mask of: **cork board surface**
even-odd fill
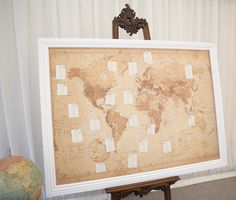
[[[56,185],[81,182],[144,172],[218,159],[219,155],[214,98],[209,54],[208,50],[170,50],[162,49],[80,48],[49,48],[49,54],[53,137],[56,174]]]

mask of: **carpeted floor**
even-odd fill
[[[198,184],[180,188],[172,189],[172,200],[236,200],[236,177],[232,178],[225,179],[209,182]],[[160,191],[156,191],[158,192],[152,192],[150,193],[146,196],[142,198],[136,197],[138,196],[131,195],[125,199],[123,200],[164,200],[164,196],[162,192]]]

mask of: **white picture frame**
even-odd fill
[[[225,133],[223,112],[221,88],[218,68],[216,48],[215,44],[207,43],[178,42],[156,41],[127,40],[95,39],[85,39],[43,38],[38,40],[39,54],[39,72],[40,90],[42,135],[43,141],[44,166],[45,188],[47,197],[55,196],[73,193],[89,191],[102,189],[110,187],[140,182],[167,177],[186,174],[199,171],[222,167],[227,165],[227,157],[225,137]],[[216,160],[212,160],[204,162],[163,169],[159,170],[121,176],[89,181],[60,185],[56,184],[54,149],[53,144],[52,124],[51,105],[49,62],[49,48],[150,48],[173,49],[200,50],[208,50],[210,54],[211,67],[212,73],[214,98],[215,102],[218,138],[219,152],[220,158]]]

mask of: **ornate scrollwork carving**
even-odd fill
[[[141,198],[149,193],[153,190],[160,190],[164,192],[166,190],[166,186],[161,186],[149,185],[151,186],[142,187],[142,186],[138,188],[132,189],[134,190],[128,191],[120,192],[116,194],[118,198],[124,198],[128,196],[133,193],[136,196],[142,197]]]
[[[152,187],[148,187],[146,188],[141,188],[137,191],[134,191],[134,195],[136,196],[143,197],[143,196],[148,194],[149,193],[150,193],[153,188]]]
[[[150,35],[148,25],[148,21],[147,23],[146,19],[136,17],[135,18],[136,14],[133,9],[132,10],[128,4],[125,4],[126,8],[123,8],[121,12],[118,16],[113,19],[113,38],[118,39],[118,28],[120,27],[122,28],[131,36],[139,31],[139,29],[143,29],[144,37],[144,39],[150,39]]]

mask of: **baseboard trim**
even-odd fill
[[[212,181],[223,179],[227,178],[236,177],[236,171],[231,171],[233,172],[228,172],[217,174],[210,175],[197,177],[194,178],[181,180],[177,182],[173,185],[172,184],[172,188],[176,188],[188,186],[201,183]]]

